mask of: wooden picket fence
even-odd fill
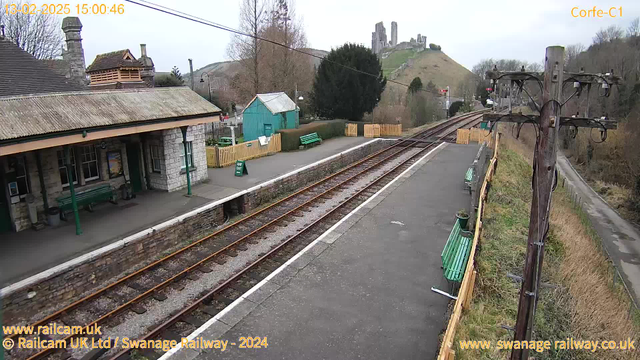
[[[467,144],[471,142],[476,142],[480,143],[484,141],[489,141],[489,130],[486,130],[478,128],[473,128],[469,129],[458,129],[457,131],[456,144]]]
[[[489,164],[479,195],[477,214],[477,218],[472,246],[463,279],[459,289],[458,295],[443,339],[437,360],[455,360],[454,342],[453,343],[457,326],[460,320],[462,309],[469,309],[471,302],[473,290],[477,272],[474,268],[475,255],[482,228],[482,219],[487,191],[488,184],[493,176],[497,159],[499,138],[493,142],[494,148],[493,156]]]
[[[380,134],[381,128],[380,124],[365,124],[364,127],[364,137],[367,138],[373,138],[382,136]]]
[[[264,146],[260,145],[258,140],[246,142],[232,146],[225,147],[209,146],[206,147],[207,159],[207,163],[208,167],[222,167],[232,165],[238,160],[246,160],[265,156],[276,153],[281,151],[281,134],[273,134],[268,144]]]
[[[358,134],[357,128],[357,124],[347,123],[345,127],[345,136],[350,137],[357,137],[357,132]]]

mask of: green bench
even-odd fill
[[[87,207],[88,211],[92,211],[92,204],[104,201],[109,201],[115,204],[116,194],[110,184],[104,184],[93,188],[76,192],[76,202],[79,208],[81,206]],[[65,219],[65,212],[72,210],[72,204],[71,195],[67,195],[56,198],[58,206],[61,210],[62,218]]]
[[[304,135],[300,137],[300,141],[302,145],[308,145],[316,143],[317,142],[321,144],[322,140],[318,134],[314,132],[310,134]]]
[[[473,166],[471,167],[469,167],[465,175],[464,182],[466,186],[470,187],[471,185],[472,179],[473,181],[474,170]]]
[[[444,276],[447,280],[456,283],[460,283],[462,280],[470,253],[472,242],[472,237],[464,237],[458,219],[456,222],[451,232],[441,255],[442,265]]]
[[[220,137],[219,141],[217,142],[219,146],[220,147],[224,147],[233,145],[233,141],[231,137]]]

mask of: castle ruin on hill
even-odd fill
[[[382,22],[375,24],[375,30],[372,34],[372,43],[371,48],[373,53],[380,55],[385,48],[396,48],[399,50],[404,49],[415,48],[422,50],[426,48],[427,37],[420,34],[418,34],[416,39],[412,38],[409,42],[398,43],[398,29],[397,22],[393,21],[391,24],[391,40],[388,42],[386,30]]]

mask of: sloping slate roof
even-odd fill
[[[10,96],[39,93],[43,93],[84,90],[86,87],[52,71],[47,64],[35,58],[8,40],[0,40],[0,96]]]
[[[208,115],[222,111],[185,86],[172,88],[139,89],[106,91],[87,91],[10,97],[0,98],[0,141],[58,132],[141,122],[159,119],[168,119],[176,117],[200,115]]]
[[[140,61],[136,60],[125,60],[124,57],[127,53],[131,52],[127,49],[103,54],[98,54],[92,64],[87,67],[86,72],[90,72],[104,70],[113,69],[123,67],[143,67],[143,65]],[[134,56],[131,54],[132,58]]]
[[[272,114],[274,114],[296,110],[296,106],[294,102],[283,92],[276,93],[258,94],[257,96],[264,105],[269,109]]]

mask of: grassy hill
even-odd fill
[[[383,70],[385,75],[390,76],[391,72],[401,67],[404,62],[409,62],[408,66],[404,69],[399,71],[395,77],[389,78],[408,85],[414,77],[420,77],[424,85],[431,81],[439,88],[451,87],[452,91],[468,76],[473,74],[467,69],[452,59],[443,52],[434,50],[427,49],[420,52],[412,49],[405,50],[392,50],[382,56],[386,56],[382,61]],[[388,84],[391,86],[400,86],[393,84]]]

